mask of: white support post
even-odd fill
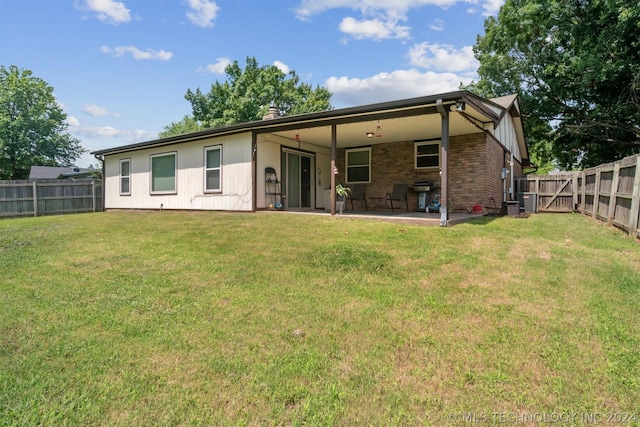
[[[337,159],[337,125],[333,124],[331,127],[331,170],[330,174],[331,202],[331,215],[336,215],[336,176],[338,172],[336,163]],[[346,172],[346,164],[345,166],[345,174]]]
[[[436,102],[436,107],[441,116],[441,183],[441,202],[440,211],[441,217],[440,222],[440,226],[444,227],[448,226],[449,219],[449,215],[448,211],[449,207],[449,190],[448,186],[449,176],[449,122],[449,109],[443,105],[442,99],[438,99]]]

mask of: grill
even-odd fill
[[[414,190],[417,192],[427,192],[431,191],[432,183],[431,181],[416,181],[414,184]]]
[[[418,211],[426,211],[429,201],[428,192],[432,190],[433,185],[431,181],[416,181],[414,184],[414,191],[418,193]]]

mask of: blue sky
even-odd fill
[[[456,90],[460,83],[477,79],[477,63],[473,57],[472,48],[487,16],[496,15],[504,0],[118,0],[0,0],[0,64],[28,69],[54,87],[56,98],[68,116],[69,130],[88,151],[153,139],[166,126],[191,113],[190,105],[183,97],[188,89],[207,91],[213,82],[225,80],[224,66],[235,59],[244,67],[246,56],[255,56],[260,65],[275,64],[284,71],[293,70],[308,84],[326,86],[333,94],[331,104],[337,108],[407,98]],[[84,167],[97,162],[87,153],[76,164]]]

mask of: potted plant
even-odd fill
[[[336,187],[336,195],[338,196],[336,200],[336,204],[339,210],[339,214],[341,215],[343,211],[344,206],[346,199],[346,197],[350,194],[351,190],[349,187],[345,187],[340,182]]]

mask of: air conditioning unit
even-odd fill
[[[518,193],[518,200],[523,207],[525,212],[530,213],[537,213],[537,193],[531,193],[527,192],[525,193]]]

